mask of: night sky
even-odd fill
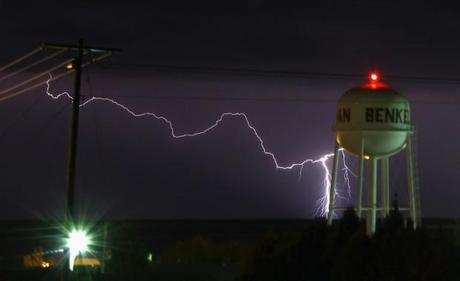
[[[417,131],[417,152],[423,217],[460,217],[460,192],[457,180],[460,166],[458,146],[459,136],[460,46],[458,10],[455,6],[425,1],[276,1],[244,1],[0,1],[0,25],[3,33],[0,66],[46,42],[76,44],[81,36],[91,45],[121,48],[124,52],[84,70],[82,95],[112,97],[138,112],[152,111],[174,121],[178,133],[194,132],[208,127],[224,112],[244,112],[261,135],[268,150],[272,151],[283,165],[321,156],[333,151],[336,99],[353,85],[362,83],[370,70],[376,69],[386,77],[386,81],[406,95],[412,103],[412,118]],[[278,171],[270,158],[263,154],[256,139],[241,118],[228,118],[214,131],[204,136],[174,140],[164,123],[150,118],[135,119],[109,103],[95,102],[82,109],[81,115],[77,178],[77,206],[79,213],[94,218],[301,218],[314,216],[316,203],[322,193],[323,168],[319,165],[306,165],[301,180],[297,170]],[[50,100],[42,87],[0,104],[0,219],[33,218],[48,219],[62,217],[69,131],[70,103],[66,100]],[[393,190],[404,200],[405,172],[403,158],[396,157],[391,161]],[[72,91],[72,80],[68,78],[52,84],[51,92]],[[342,205],[349,205],[353,200],[341,200]],[[349,163],[353,168],[356,164],[352,159]]]

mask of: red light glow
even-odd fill
[[[362,88],[368,89],[373,91],[378,90],[387,89],[391,88],[388,85],[381,82],[381,76],[378,72],[374,71],[371,71],[368,75],[369,82],[365,84],[360,85],[361,89]]]
[[[369,75],[371,76],[369,76],[371,81],[373,82],[377,82],[379,79],[379,75],[376,73],[374,72]]]

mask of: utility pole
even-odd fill
[[[75,182],[78,141],[79,123],[79,114],[81,95],[81,83],[82,69],[83,67],[109,56],[113,53],[122,52],[118,49],[85,46],[83,39],[80,39],[78,45],[54,44],[43,43],[43,48],[54,49],[64,49],[76,51],[78,52],[70,68],[75,71],[74,84],[74,92],[72,104],[71,119],[71,126],[68,157],[67,175],[66,179],[65,196],[64,224],[66,229],[71,229],[75,221],[75,208],[74,204],[75,198]],[[67,265],[69,264],[69,253],[67,248],[64,252],[63,274],[62,276],[63,280],[70,280],[70,271]],[[100,53],[100,56],[94,58],[90,56],[90,60],[85,60],[85,55],[89,53]]]
[[[71,116],[71,127],[69,147],[68,168],[66,182],[66,186],[65,215],[66,227],[73,222],[74,216],[75,177],[76,167],[77,146],[79,123],[79,113],[81,94],[81,79],[82,61],[84,44],[84,40],[80,38],[78,48],[77,55],[74,61],[73,68],[75,69],[74,88],[74,92]]]

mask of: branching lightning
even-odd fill
[[[135,118],[150,117],[160,121],[168,126],[172,137],[176,139],[201,136],[211,131],[221,124],[226,118],[233,117],[242,119],[254,137],[256,137],[262,152],[270,158],[274,164],[276,169],[287,170],[299,169],[299,180],[301,179],[303,170],[306,164],[320,164],[324,171],[323,183],[322,185],[323,193],[321,198],[317,201],[318,205],[315,212],[316,215],[323,216],[327,215],[329,202],[331,197],[330,191],[331,179],[331,174],[327,162],[334,154],[326,154],[317,159],[306,159],[300,162],[294,163],[287,165],[281,165],[275,154],[266,148],[264,141],[255,127],[251,123],[245,113],[239,112],[228,112],[222,113],[218,119],[209,126],[202,130],[186,133],[177,133],[174,126],[173,122],[165,117],[151,112],[143,112],[137,113],[132,109],[125,105],[113,99],[106,97],[101,97],[93,96],[79,105],[81,108],[93,102],[108,102],[128,113]],[[347,196],[343,196],[338,190],[334,196],[341,198],[350,197],[350,174],[354,175],[347,165],[344,150],[340,150],[342,158],[344,182],[347,190]],[[73,97],[67,92],[63,92],[59,94],[52,94],[50,91],[50,82],[52,79],[52,74],[46,82],[46,94],[52,99],[57,100],[64,97],[73,102]]]

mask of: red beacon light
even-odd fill
[[[372,84],[373,83],[378,82],[379,78],[380,78],[378,74],[376,72],[372,72],[369,77]]]
[[[380,82],[381,76],[376,72],[371,72],[369,75],[369,83],[362,85],[362,87],[373,90],[388,88],[388,86],[383,83]]]

